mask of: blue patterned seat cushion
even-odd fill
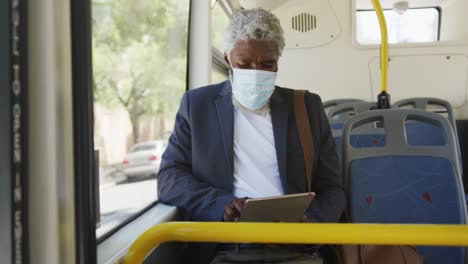
[[[409,156],[391,156],[361,159],[352,161],[349,168],[348,189],[349,194],[348,207],[350,220],[355,223],[412,223],[435,224],[466,224],[463,192],[458,177],[454,172],[451,162],[445,158]],[[450,247],[418,247],[425,258],[425,263],[463,263],[464,257],[464,248]]]

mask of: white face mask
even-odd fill
[[[234,96],[241,105],[251,110],[258,110],[266,104],[274,91],[277,74],[276,72],[258,70],[242,69],[236,69],[231,66],[233,70],[232,85],[232,91]]]

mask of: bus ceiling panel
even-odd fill
[[[240,5],[244,8],[248,9],[255,8],[261,8],[259,7],[269,10],[273,10],[279,7],[288,1],[280,0],[239,0]]]
[[[286,45],[285,49],[298,49],[319,47],[330,43],[339,37],[342,31],[336,12],[330,2],[330,0],[317,0],[313,1],[303,0],[292,0],[273,11],[279,18],[285,33],[286,41]]]
[[[224,0],[230,4],[234,8],[238,9],[242,7],[247,9],[252,8],[259,8],[259,7],[270,10],[277,10],[283,7],[281,6],[297,1],[295,0]],[[451,3],[449,2],[459,1],[461,0],[380,0],[381,5],[385,9],[392,9],[395,3],[400,2],[407,2],[410,8],[435,7],[439,7]],[[370,0],[355,0],[355,5],[357,10],[365,10],[374,9]],[[217,0],[222,2],[223,0]]]
[[[462,106],[465,102],[466,98],[468,75],[467,71],[468,63],[468,59],[466,55],[452,54],[444,55],[428,55],[392,56],[389,65],[389,91],[392,96],[392,100],[397,101],[405,98],[418,97],[431,97],[443,99],[448,101],[455,107]],[[372,88],[372,97],[376,97],[380,90],[380,62],[379,57],[373,57],[369,63],[369,69]]]
[[[220,1],[223,5],[223,3],[230,7],[231,8],[233,13],[234,13],[242,8],[241,4],[240,4],[239,0],[217,0],[215,1]]]
[[[432,7],[438,7],[455,0],[380,0],[383,9],[392,9],[394,5],[394,3],[399,2],[405,2],[409,3],[409,7],[411,8]],[[357,10],[365,10],[374,9],[370,0],[353,0],[355,1],[355,5]]]

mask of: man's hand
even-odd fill
[[[246,197],[244,198],[239,198],[235,199],[232,203],[224,207],[224,210],[223,221],[230,222],[237,222],[245,205],[245,201],[249,198]]]

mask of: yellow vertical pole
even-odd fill
[[[381,81],[380,83],[382,92],[387,92],[388,86],[388,58],[389,54],[388,39],[388,34],[386,22],[384,15],[383,10],[379,1],[380,0],[371,0],[372,3],[377,14],[378,19],[381,33],[381,44],[380,59]]]

